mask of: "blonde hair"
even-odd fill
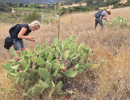
[[[36,20],[34,21],[30,24],[29,25],[29,26],[32,30],[32,27],[37,26],[40,28],[40,22]]]

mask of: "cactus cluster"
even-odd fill
[[[74,40],[75,36],[74,35],[71,39],[67,38],[66,39],[62,41],[60,40],[56,37],[54,40],[54,44],[53,44],[50,46],[48,46],[48,41],[43,45],[37,45],[33,51],[31,51],[28,49],[27,48],[24,52],[20,52],[21,56],[20,57],[20,59],[12,48],[11,47],[11,51],[15,58],[9,61],[8,60],[6,64],[2,64],[2,67],[7,70],[7,76],[10,80],[14,82],[14,87],[17,87],[19,83],[20,84],[23,85],[26,92],[24,94],[31,97],[32,96],[37,96],[43,93],[47,89],[51,90],[50,91],[48,95],[50,96],[55,92],[58,94],[68,94],[68,90],[64,93],[62,93],[62,88],[63,82],[61,81],[56,82],[53,80],[56,80],[62,77],[66,79],[75,77],[77,76],[78,77],[81,73],[82,75],[83,70],[89,66],[93,66],[93,64],[90,58],[94,53],[95,52],[91,50],[88,45],[84,45],[84,44],[77,45]]]

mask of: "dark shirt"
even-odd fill
[[[16,28],[15,28],[11,34],[11,38],[14,39],[19,40],[23,40],[20,38],[18,38],[18,35],[21,30],[23,27],[27,29],[26,34],[25,32],[24,36],[28,35],[31,31],[30,29],[29,31],[29,25],[27,24],[17,24]]]

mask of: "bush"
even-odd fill
[[[35,20],[39,20],[41,17],[41,16],[38,12],[37,14],[35,9],[33,12],[23,19],[24,21],[31,22]]]
[[[69,93],[69,91],[67,91],[64,93],[63,94],[62,87],[64,81],[60,80],[61,79],[65,80],[69,80],[70,78],[77,77],[81,74],[82,74],[83,70],[90,66],[93,66],[93,63],[90,58],[94,53],[89,47],[88,44],[86,47],[84,44],[80,44],[79,47],[74,41],[75,36],[74,36],[70,39],[68,38],[63,41],[62,41],[57,38],[54,39],[54,44],[53,44],[50,46],[48,46],[48,42],[46,40],[46,44],[42,46],[41,45],[37,45],[33,51],[32,53],[29,49],[28,51],[28,49],[23,52],[20,52],[21,56],[19,59],[15,52],[11,47],[11,51],[12,53],[16,58],[9,61],[8,60],[6,64],[2,64],[2,67],[7,70],[7,76],[13,83],[14,81],[14,87],[17,89],[21,87],[23,90],[24,88],[24,95],[30,97],[34,96],[38,96],[45,93],[45,92],[48,93],[49,98],[55,91],[57,94],[64,95]],[[55,90],[56,88],[56,92]]]
[[[122,18],[122,16],[118,16],[118,17],[112,20],[109,21],[111,21],[113,26],[116,27],[123,27],[121,28],[125,27],[128,27],[130,24],[127,20],[127,18]],[[104,21],[104,25],[107,26],[112,26],[108,24],[107,25],[107,21]]]
[[[7,4],[0,1],[0,11],[7,12],[11,11],[11,6],[10,8]]]
[[[79,6],[71,8],[64,9],[66,8],[61,9],[63,10],[59,12],[61,12],[60,15],[63,15],[67,13],[78,12],[86,12],[91,10],[90,7],[86,7]]]

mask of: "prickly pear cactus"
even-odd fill
[[[17,87],[19,83],[20,84],[23,85],[26,92],[24,94],[31,97],[32,96],[37,96],[43,93],[45,89],[50,89],[50,93],[48,95],[50,96],[55,92],[62,95],[67,94],[68,92],[62,93],[62,86],[63,82],[62,81],[56,82],[58,84],[55,84],[54,80],[58,80],[57,79],[62,77],[66,79],[75,77],[82,73],[84,69],[85,69],[89,66],[93,66],[93,64],[89,57],[95,53],[89,48],[88,44],[87,46],[83,44],[77,45],[74,41],[75,36],[74,35],[71,39],[67,38],[63,41],[60,40],[56,37],[54,40],[54,44],[53,44],[50,46],[48,46],[48,42],[46,42],[46,44],[42,46],[41,45],[37,45],[33,51],[31,51],[28,49],[23,52],[20,52],[21,56],[19,58],[13,49],[11,47],[11,51],[15,58],[9,61],[8,60],[6,64],[2,64],[2,67],[7,70],[7,76],[10,80],[14,82],[14,87]]]

